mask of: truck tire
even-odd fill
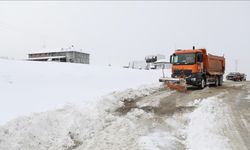
[[[214,86],[217,87],[219,84],[219,77],[216,76],[215,78],[215,82]]]
[[[222,86],[223,82],[223,76],[219,76],[218,78],[219,78],[218,82],[219,80],[218,85],[221,86]]]
[[[202,78],[201,83],[199,87],[199,89],[203,89],[205,87],[206,83],[204,79],[205,78]]]

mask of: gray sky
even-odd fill
[[[239,71],[247,72],[250,77],[249,63],[250,45],[250,2],[236,2],[231,1],[221,2],[171,2],[165,1],[151,2],[147,1],[135,2],[124,1],[120,2],[108,1],[101,2],[96,1],[92,2],[83,1],[71,2],[66,1],[56,2],[31,2],[33,1],[23,2],[14,1],[12,2],[0,2],[0,56],[6,56],[20,59],[27,58],[27,53],[37,51],[41,51],[45,40],[47,50],[60,50],[60,48],[72,45],[83,49],[91,54],[91,64],[111,64],[117,66],[127,65],[130,60],[137,60],[144,59],[144,56],[159,53],[164,54],[168,57],[173,52],[175,48],[180,48],[185,49],[190,48],[194,45],[198,48],[205,47],[212,54],[224,55],[227,59],[227,71],[235,71],[235,60],[238,59]]]

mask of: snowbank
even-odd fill
[[[116,150],[117,148],[124,149],[134,149],[137,147],[137,143],[136,139],[143,134],[145,134],[148,130],[147,126],[144,126],[145,120],[149,120],[154,117],[151,113],[147,113],[142,110],[134,109],[125,116],[121,116],[115,113],[115,110],[121,105],[121,101],[128,99],[134,99],[151,94],[158,90],[159,87],[151,85],[152,86],[143,87],[136,90],[129,89],[122,92],[115,92],[103,97],[94,106],[92,105],[87,106],[82,104],[80,105],[75,105],[71,104],[55,110],[36,114],[26,117],[19,117],[19,118],[9,122],[0,128],[0,149],[10,150],[21,149],[34,149],[39,150],[48,149],[52,150],[65,149],[76,149],[80,150],[97,149],[105,149]]]
[[[65,63],[45,62],[12,61],[6,60],[0,60],[0,79],[1,103],[0,108],[1,112],[0,117],[0,124],[17,117],[17,116],[30,114],[30,112],[40,112],[50,110],[56,107],[60,107],[66,103],[75,103],[84,102],[86,106],[93,106],[102,95],[105,95],[113,91],[121,91],[130,88],[135,88],[144,84],[158,84],[159,87],[158,78],[163,75],[161,70],[138,70],[110,67],[102,67],[90,65],[76,64]]]
[[[223,103],[221,99],[218,98],[218,96],[215,96],[201,101],[196,110],[190,114],[189,119],[190,121],[186,131],[187,137],[187,149],[194,150],[201,150],[199,149],[206,150],[225,150],[230,149],[229,140],[224,134],[222,130],[226,127],[225,123],[228,122],[226,115],[228,115],[228,109],[225,103]]]
[[[164,122],[160,125],[157,126],[157,123],[155,123],[156,125],[155,124],[156,127],[147,134],[139,138],[138,142],[141,149],[146,150],[169,150],[184,149],[185,145],[184,141],[185,141],[185,124],[186,120],[185,117],[181,117],[177,115],[175,115],[171,117],[173,118],[166,117]]]

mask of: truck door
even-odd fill
[[[197,71],[201,73],[202,71],[203,73],[203,54],[201,53],[197,53]]]

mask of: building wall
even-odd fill
[[[89,54],[78,52],[75,52],[68,54],[69,57],[73,62],[78,63],[89,64]]]
[[[167,63],[157,63],[159,64],[155,64],[155,68],[158,69],[164,69],[162,68],[167,69],[171,69],[172,65],[173,64]]]
[[[66,58],[66,62],[79,63],[85,64],[89,64],[90,63],[89,58],[90,55],[89,54],[75,51],[65,51],[61,52],[56,52],[40,53],[35,53],[27,55],[29,56],[29,58],[49,57],[61,56],[65,56]]]

